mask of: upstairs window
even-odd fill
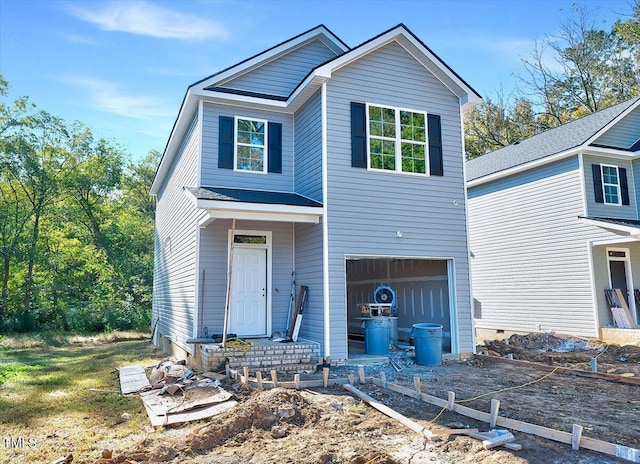
[[[592,164],[594,195],[595,202],[612,205],[630,205],[629,189],[626,168],[613,165],[599,164]]]
[[[282,173],[282,124],[258,119],[239,117],[234,117],[219,115],[218,168],[235,170],[240,172],[259,173]]]
[[[266,154],[267,126],[266,121],[236,118],[235,140],[236,144],[234,169],[243,171],[266,172]]]
[[[390,107],[367,105],[368,117],[368,168],[371,169],[420,174],[428,174],[426,113]]]
[[[601,165],[604,200],[604,204],[620,204],[620,187],[618,167],[614,166]]]

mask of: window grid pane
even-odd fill
[[[620,204],[619,187],[619,180],[618,171],[617,167],[609,166],[602,166],[602,174],[604,198],[605,203],[612,204]]]
[[[425,147],[421,144],[409,143],[403,142],[401,147],[402,155],[402,172],[419,173],[424,174],[426,165],[425,160]]]
[[[265,123],[261,121],[242,119],[238,119],[237,126],[237,145],[236,168],[240,170],[256,171],[260,172],[264,171],[265,145]]]
[[[369,168],[374,169],[389,170],[399,172],[422,174],[426,174],[427,161],[426,156],[426,117],[424,113],[370,105],[368,109],[369,149]]]

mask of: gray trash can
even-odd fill
[[[440,365],[442,362],[442,332],[443,326],[438,324],[428,323],[420,323],[412,325],[412,336],[414,337],[415,351],[415,362],[419,365]]]
[[[378,318],[368,319],[364,321],[365,334],[365,350],[367,354],[376,355],[387,355],[389,351],[390,333],[390,319],[386,317],[380,317]]]

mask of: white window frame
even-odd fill
[[[600,164],[601,176],[602,182],[603,200],[605,204],[612,205],[622,205],[622,193],[620,180],[620,171],[618,165]],[[604,167],[611,168],[615,168],[616,172],[617,180],[617,184],[605,183]],[[617,190],[617,202],[611,202],[607,201],[606,189],[607,185],[609,187],[615,187]]]
[[[424,111],[372,103],[366,103],[366,132],[367,154],[367,169],[372,171],[390,173],[419,176],[430,176],[429,153],[428,114]],[[370,133],[370,107],[376,107],[393,110],[395,111],[395,138],[380,136],[372,136]],[[372,139],[392,141],[395,142],[395,170],[372,168],[371,163],[370,141]],[[425,133],[425,141],[423,142],[406,140],[401,138],[400,112],[408,112],[420,114],[424,115]],[[424,146],[425,156],[425,172],[421,173],[402,171],[402,142]]]
[[[233,168],[235,172],[251,173],[258,174],[268,174],[268,121],[259,118],[239,116],[234,116],[234,155]],[[262,123],[264,124],[264,145],[247,144],[238,142],[238,124],[239,120],[244,120]],[[264,153],[263,160],[263,169],[260,171],[256,170],[240,169],[238,167],[238,147],[240,146],[262,148]]]

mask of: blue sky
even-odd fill
[[[120,144],[136,158],[142,157],[151,149],[163,150],[188,85],[322,23],[350,46],[354,46],[402,22],[482,95],[492,97],[500,88],[507,95],[515,86],[514,74],[522,73],[521,58],[529,55],[535,41],[557,32],[560,24],[570,11],[573,0],[485,0],[343,1],[334,0],[314,1],[250,1],[210,0],[165,1],[0,0],[0,72],[10,85],[10,98],[26,95],[41,108],[70,121],[80,120],[93,129],[95,134]],[[602,28],[608,29],[615,20],[631,12],[629,0],[587,0],[577,4],[586,6],[604,21]]]

